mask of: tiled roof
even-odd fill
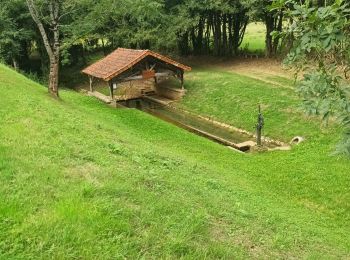
[[[143,59],[148,56],[152,56],[164,62],[172,65],[186,71],[190,71],[192,69],[189,67],[181,64],[171,59],[149,50],[139,50],[119,48],[107,56],[86,68],[82,72],[88,75],[108,81],[130,68],[139,62]]]

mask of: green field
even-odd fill
[[[265,48],[266,29],[264,24],[260,22],[255,22],[257,23],[252,23],[248,24],[243,41],[241,45],[241,49],[254,53],[260,53],[264,52]]]
[[[350,179],[348,158],[329,156],[341,135],[337,127],[321,128],[318,120],[308,118],[296,110],[298,101],[292,91],[225,71],[198,69],[189,75],[187,84],[188,94],[181,106],[250,130],[255,125],[256,103],[262,102],[266,117],[266,132],[269,136],[286,140],[295,135],[307,136],[307,141],[289,152],[276,152],[245,155],[236,152],[135,110],[110,108],[90,97],[68,90],[61,90],[61,100],[52,99],[44,88],[0,64],[0,259],[75,258],[87,259],[152,258],[290,258],[350,258],[350,252]]]

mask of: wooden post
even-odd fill
[[[154,78],[154,86],[153,90],[156,92],[157,92],[158,80],[156,75]]]
[[[256,128],[257,130],[257,145],[260,146],[262,145],[262,130],[264,126],[264,118],[261,111],[261,107],[259,104],[259,109],[258,120]]]
[[[110,96],[113,101],[114,95],[114,94],[113,91],[114,93],[113,87],[113,83],[111,82],[109,82],[110,92]]]
[[[257,128],[257,145],[260,146],[262,145],[262,135],[261,131],[262,129],[261,128]]]
[[[91,76],[89,76],[90,87],[90,91],[93,92],[94,91],[93,86],[93,77]]]
[[[180,75],[181,85],[181,89],[184,89],[184,71],[181,71]]]

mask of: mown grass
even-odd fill
[[[336,129],[326,130],[326,134],[317,132],[318,123],[300,118],[294,120],[302,130],[308,129],[308,141],[289,152],[280,152],[250,155],[240,154],[135,110],[120,110],[110,108],[92,98],[67,90],[61,90],[61,101],[48,96],[45,88],[0,65],[0,225],[0,258],[84,258],[201,258],[321,258],[346,258],[350,256],[349,173],[350,162],[346,158],[328,156],[339,134]],[[245,106],[250,111],[252,87],[241,88],[232,94],[232,105],[239,93],[241,108],[234,104],[231,114],[240,114],[242,127],[250,125],[250,114],[241,112]],[[279,93],[265,85],[271,103],[278,98],[287,106],[298,102],[288,94]],[[231,75],[212,72],[217,88],[221,87],[221,76],[232,81]],[[222,98],[210,104],[221,104],[224,109],[228,96],[218,96]],[[188,95],[199,96],[196,87],[192,81]],[[267,129],[271,123],[277,130],[277,117],[272,124],[267,112]],[[194,76],[205,76],[203,71],[194,73]],[[279,126],[285,126],[282,114]],[[293,132],[285,127],[287,136]],[[242,78],[249,87],[249,79]],[[299,129],[296,125],[290,124],[293,129]]]
[[[267,80],[272,82],[276,82],[277,84],[281,84],[282,86],[289,87],[294,87],[295,83],[295,79],[288,78],[280,76],[270,76],[266,77]]]

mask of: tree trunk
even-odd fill
[[[189,33],[187,30],[183,35],[179,36],[179,40],[178,44],[181,54],[185,56],[189,55],[189,43],[188,39],[189,37]]]
[[[221,38],[221,18],[219,13],[215,13],[214,16],[213,23],[214,21],[213,27],[214,45],[214,55],[219,56],[221,53],[221,47],[222,43]]]
[[[223,55],[227,55],[227,27],[227,17],[225,13],[223,16],[223,29],[222,33],[223,37],[221,38],[223,38],[222,49],[223,49],[222,53]]]
[[[218,46],[217,54],[218,56],[222,55],[222,28],[221,15],[219,12],[217,15],[217,21],[216,25],[217,27],[216,32],[217,30]]]
[[[204,26],[205,26],[204,22],[205,22],[204,18],[201,17],[199,22],[198,29],[198,33],[196,41],[197,41],[197,45],[196,43],[198,49],[197,52],[198,54],[202,54],[203,52],[203,40]]]
[[[232,15],[229,15],[228,24],[229,37],[228,42],[229,49],[228,52],[231,57],[233,53],[233,32],[232,34],[233,28],[233,22]]]
[[[56,97],[58,97],[59,68],[60,60],[60,45],[59,22],[59,18],[60,4],[58,0],[49,0],[48,6],[50,17],[50,25],[52,32],[53,37],[50,42],[47,32],[44,27],[42,20],[43,18],[40,16],[36,6],[32,0],[26,0],[29,11],[41,34],[45,48],[49,57],[50,62],[49,83],[48,91]]]
[[[233,21],[233,50],[235,55],[237,55],[239,51],[239,47],[241,46],[245,33],[248,22],[249,21],[247,16],[246,14],[246,10],[242,10],[234,16]]]
[[[242,21],[240,30],[239,37],[238,47],[240,47],[243,41],[247,26],[249,21],[248,17],[244,16],[246,15],[244,13],[242,16]]]
[[[218,50],[219,46],[217,34],[217,18],[216,14],[213,14],[212,25],[213,37],[214,37],[213,41],[214,45],[213,47],[214,47],[213,51],[214,55],[217,55],[218,54]]]
[[[279,37],[273,38],[271,34],[274,31],[282,32],[283,20],[283,13],[281,12],[280,14],[272,13],[267,13],[265,14],[266,34],[266,41],[265,39],[266,45],[266,56],[271,57],[276,55],[278,50],[279,41]]]
[[[18,71],[19,69],[17,61],[15,58],[12,59],[13,63],[13,67],[15,71]]]
[[[107,56],[107,53],[104,40],[102,36],[101,40],[103,52],[104,56]]]
[[[273,49],[273,39],[271,33],[273,32],[274,28],[274,19],[272,14],[271,13],[267,13],[265,17],[266,31],[266,37],[265,41],[266,45],[266,56],[270,57],[274,55],[275,54]]]
[[[210,25],[211,23],[210,18],[207,18],[207,23],[205,37],[205,50],[206,54],[209,54],[210,52],[210,40],[211,30],[210,32],[211,27]]]
[[[239,44],[240,34],[240,18],[237,14],[236,16],[233,20],[233,51],[236,56],[238,53]]]
[[[53,32],[54,36],[53,53],[53,59],[50,59],[50,73],[49,77],[50,83],[49,85],[50,93],[57,97],[59,96],[58,89],[59,79],[59,75],[60,55],[60,48],[58,20],[54,16],[54,14],[52,14]],[[54,10],[51,12],[55,12]]]
[[[282,32],[283,24],[283,12],[281,12],[276,19],[277,19],[276,23],[275,24],[275,30],[278,32]],[[274,53],[277,54],[278,50],[278,48],[280,41],[280,37],[278,36],[276,36],[273,40]]]
[[[192,52],[195,56],[196,55],[198,50],[197,45],[195,30],[195,27],[192,27],[191,30],[190,34],[192,45]]]
[[[52,61],[50,61],[50,65],[49,82],[49,93],[50,93],[57,97],[59,96],[58,90],[59,74],[59,65],[58,61],[54,60]]]

